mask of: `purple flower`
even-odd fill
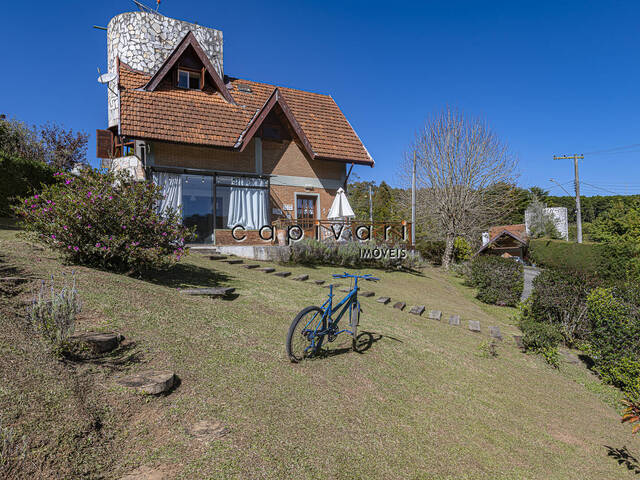
[[[75,252],[79,251],[79,247],[75,246],[73,247],[74,251],[77,251]]]
[[[68,228],[65,224],[63,227],[64,230],[68,230]]]
[[[125,227],[123,224],[122,229],[126,229],[126,225]]]
[[[70,185],[68,184],[72,183],[72,180],[68,179],[66,179],[65,182],[66,185]]]
[[[40,196],[36,194],[35,196],[34,194],[34,199],[38,199],[39,197]]]
[[[101,246],[100,242],[99,242],[95,244],[95,247],[100,248]]]
[[[55,240],[56,238],[57,237],[53,234],[52,233],[51,238]]]

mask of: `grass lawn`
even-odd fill
[[[582,366],[563,363],[559,371],[548,367],[540,358],[519,353],[510,335],[517,331],[510,318],[516,310],[484,306],[460,280],[430,267],[420,275],[367,270],[382,278],[379,284],[365,283],[364,288],[376,291],[376,297],[362,299],[361,329],[372,334],[371,348],[360,354],[349,351],[346,336],[329,345],[328,355],[295,365],[286,360],[284,341],[291,320],[304,306],[322,303],[328,290],[310,283],[290,280],[295,274],[308,273],[312,279],[325,279],[341,269],[286,267],[294,274],[286,279],[192,255],[172,271],[147,281],[86,268],[62,265],[54,253],[34,247],[10,230],[0,230],[1,259],[37,279],[75,270],[85,308],[78,329],[118,331],[131,343],[105,362],[69,363],[55,362],[38,352],[38,343],[16,325],[20,311],[5,301],[0,347],[0,420],[29,437],[29,473],[58,478],[119,478],[143,465],[164,472],[168,478],[299,479],[629,479],[633,474],[609,456],[607,446],[640,455],[640,444],[620,422],[614,406],[619,394],[601,383]],[[152,367],[173,369],[182,383],[169,395],[157,397],[136,396],[114,385],[120,375]],[[239,296],[232,301],[182,296],[178,286],[234,286]],[[187,432],[200,420],[222,421],[229,433],[208,443],[196,439]],[[480,356],[488,325],[499,325],[504,336],[496,359]],[[418,304],[443,311],[443,322],[407,314],[408,307]],[[466,326],[468,319],[480,320],[483,334],[471,333]],[[463,318],[461,327],[448,326],[446,319],[455,312]],[[378,294],[392,297],[388,306],[374,302]],[[406,301],[404,313],[392,308],[394,301]]]

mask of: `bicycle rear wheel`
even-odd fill
[[[286,342],[287,355],[292,362],[296,363],[312,356],[320,349],[324,339],[324,336],[313,337],[313,334],[322,320],[323,310],[316,306],[310,306],[300,311],[293,321],[289,329]]]

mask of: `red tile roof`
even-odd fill
[[[526,243],[527,237],[525,224],[516,224],[512,225],[507,225],[490,227],[489,232],[489,238],[492,239],[501,233],[505,230],[514,235]]]
[[[132,69],[124,63],[120,63],[119,78],[121,93],[121,134],[132,137],[211,146],[234,148],[258,110],[262,108],[277,87],[272,85],[245,80],[230,78],[227,85],[236,105],[229,103],[210,85],[205,85],[204,91],[179,89],[173,86],[170,77],[160,82],[153,92],[141,89],[150,81],[150,76]],[[374,162],[359,138],[331,96],[287,88],[278,87],[279,91],[311,145],[315,158],[356,163],[373,166]],[[250,86],[251,93],[239,90],[238,83]]]

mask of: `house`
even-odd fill
[[[107,25],[108,72],[102,81],[108,82],[108,128],[97,131],[97,154],[104,164],[137,172],[161,186],[165,197],[160,208],[174,207],[181,210],[184,224],[196,227],[199,243],[231,244],[241,237],[246,245],[266,243],[259,235],[260,227],[279,221],[296,221],[309,228],[316,220],[325,220],[338,188],[343,188],[354,165],[374,166],[374,162],[360,139],[331,96],[242,79],[226,74],[223,68],[223,44],[221,31],[174,19],[149,11],[118,14]],[[241,235],[232,236],[232,228],[241,226]]]
[[[528,244],[528,237],[525,224],[509,225],[495,226],[490,228],[488,233],[483,234],[483,245],[475,255],[484,254],[499,255],[507,257],[518,257],[524,260],[526,256]]]

